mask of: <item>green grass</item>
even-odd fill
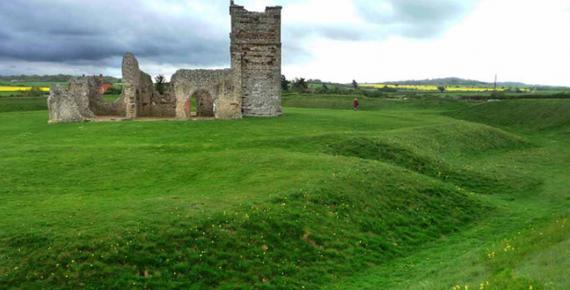
[[[515,100],[486,103],[451,113],[451,116],[467,120],[489,124],[494,126],[507,127],[528,131],[553,129],[570,126],[570,100],[534,100]]]
[[[422,98],[415,95],[413,99],[403,95],[394,95],[393,98],[368,98],[362,95],[356,94],[349,95],[311,94],[308,95],[295,93],[286,93],[284,96],[284,106],[303,108],[322,108],[346,110],[352,110],[352,101],[357,96],[361,101],[361,110],[394,110],[398,111],[405,110],[420,110],[424,109],[439,110],[456,110],[461,108],[470,107],[469,103],[456,101],[448,98]]]
[[[12,98],[0,99],[0,265],[0,288],[67,288],[300,289],[450,289],[457,284],[475,289],[488,280],[490,289],[564,289],[570,287],[564,270],[570,262],[563,254],[570,239],[566,224],[570,199],[567,165],[570,160],[568,126],[563,121],[570,109],[555,110],[556,116],[534,119],[533,126],[524,127],[517,118],[525,118],[519,102],[501,102],[502,108],[440,99],[391,100],[362,98],[363,111],[353,112],[350,107],[352,96],[304,95],[289,94],[285,98],[285,116],[273,119],[244,119],[239,121],[90,123],[47,125],[47,111],[35,111]],[[532,104],[545,112],[554,111],[549,100]],[[485,117],[490,114],[511,116],[510,122]],[[507,243],[516,249],[504,252]]]
[[[47,97],[25,97],[0,97],[0,113],[5,112],[30,111],[34,111],[47,110]]]
[[[0,97],[8,97],[17,96],[21,94],[20,92],[0,92]]]
[[[109,102],[115,102],[118,98],[119,100],[120,95],[114,94],[107,94],[103,95],[103,97],[104,101]]]

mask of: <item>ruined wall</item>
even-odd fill
[[[125,117],[125,103],[123,98],[121,97],[112,103],[107,102],[103,100],[102,95],[99,95],[95,98],[90,100],[90,107],[96,116],[112,116]]]
[[[182,119],[187,119],[192,117],[190,107],[191,98],[196,94],[203,96],[205,94],[211,96],[212,105],[211,109],[217,119],[232,119],[241,118],[241,104],[239,95],[236,92],[233,81],[233,73],[229,68],[224,70],[179,70],[172,76],[171,83],[171,88],[176,100],[176,117]],[[202,107],[197,110],[199,114],[208,111],[208,101],[207,99],[202,102]]]
[[[161,94],[156,91],[151,76],[140,70],[138,60],[130,52],[124,56],[122,65],[123,81],[123,90],[120,99],[113,103],[104,102],[101,96],[102,79],[94,77],[72,80],[67,88],[54,88],[49,100],[50,112],[50,121],[79,121],[94,118],[94,116],[121,116],[133,119],[140,117],[175,117],[183,119],[191,118],[191,96],[197,95],[198,116],[212,116],[219,119],[235,119],[244,116],[277,116],[282,113],[281,102],[281,7],[267,7],[265,12],[251,12],[232,2],[230,7],[231,23],[231,69],[219,70],[180,70],[172,77],[170,86],[165,94]]]
[[[113,103],[104,102],[100,89],[103,83],[103,78],[93,76],[91,77],[72,78],[66,86],[57,85],[52,87],[50,91],[50,95],[48,99],[49,119],[50,123],[61,122],[75,122],[91,120],[98,116],[121,116],[124,111],[123,101],[119,100]]]
[[[95,81],[94,77],[90,77],[86,78],[74,78],[70,80],[68,84],[64,86],[60,85],[55,85],[51,87],[48,99],[49,123],[70,122],[78,122],[92,119],[96,116],[89,107],[89,101],[92,96],[97,94],[98,90],[97,82]]]
[[[122,65],[122,74],[123,90],[121,95],[124,100],[125,104],[125,116],[128,118],[134,118],[138,117],[138,108],[137,101],[139,81],[141,77],[141,73],[137,59],[131,53],[127,53],[123,58]]]
[[[231,35],[231,47],[232,69],[235,74],[235,83],[242,96],[242,111],[245,116],[277,116],[282,113],[281,102],[281,7],[267,7],[265,12],[249,12],[241,6],[235,5],[232,0],[230,11],[232,28]]]
[[[89,107],[92,112],[97,116],[125,116],[125,108],[123,99],[121,98],[112,103],[104,101],[101,87],[102,88],[105,85],[102,77],[86,77],[88,83],[87,86],[91,88],[97,88],[95,92],[91,89],[88,95],[89,103]]]
[[[175,100],[173,95],[169,93],[162,95],[157,92],[153,83],[151,76],[140,70],[138,61],[132,53],[128,53],[124,56],[122,65],[123,83],[122,101],[124,104],[125,115],[127,118],[150,117],[174,117],[175,113]]]

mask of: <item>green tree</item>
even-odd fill
[[[281,87],[283,91],[288,91],[290,86],[290,82],[291,83],[285,76],[286,75],[282,75],[281,78]]]
[[[156,89],[160,94],[164,94],[165,90],[166,79],[165,78],[163,75],[159,75],[155,77],[155,83]]]
[[[358,85],[359,86],[356,80],[353,80],[352,82],[352,86],[354,89],[358,89]]]
[[[319,93],[327,93],[329,92],[329,88],[326,84],[322,83],[320,88],[318,90]]]
[[[305,79],[306,78],[298,78],[294,80],[292,85],[293,89],[294,89],[298,91],[306,91],[308,88],[308,84]]]
[[[439,87],[438,85],[438,90],[442,93],[444,93],[446,91],[446,87],[442,85],[440,85]]]

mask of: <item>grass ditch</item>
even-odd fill
[[[362,160],[350,168],[339,172],[313,186],[293,191],[265,202],[252,203],[234,211],[218,213],[197,221],[183,219],[164,224],[152,224],[99,238],[78,236],[73,238],[61,239],[33,234],[16,237],[4,241],[8,248],[3,254],[4,261],[0,283],[3,287],[40,288],[70,288],[99,287],[103,288],[160,287],[233,289],[247,287],[266,289],[303,288],[314,289],[345,274],[410,253],[418,246],[426,242],[459,230],[478,218],[486,208],[464,191],[448,184],[388,165]]]

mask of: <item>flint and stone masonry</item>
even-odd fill
[[[281,11],[282,7],[267,7],[265,12],[251,12],[232,3],[230,10],[232,28],[231,35],[231,61],[232,69],[238,78],[238,87],[241,92],[242,109],[244,116],[276,116],[281,114]]]
[[[90,78],[71,79],[67,87],[59,86],[52,86],[48,99],[49,119],[49,123],[68,122],[78,122],[92,119],[96,116],[90,108],[89,100],[91,95],[96,93],[98,87],[96,81],[93,77],[88,77]]]
[[[282,114],[281,97],[281,7],[267,7],[265,12],[249,12],[243,6],[235,5],[232,0],[230,8],[231,22],[232,27],[230,37],[231,68],[224,70],[180,70],[172,77],[172,86],[176,100],[176,118],[192,118],[189,106],[190,100],[197,90],[203,92],[202,97],[197,98],[196,103],[200,104],[205,99],[209,99],[213,106],[214,117],[222,119],[233,119],[245,116],[274,117]],[[200,109],[196,112],[200,116]]]
[[[241,104],[234,86],[233,72],[229,69],[223,70],[180,70],[175,73],[171,80],[171,87],[176,97],[176,117],[180,119],[185,119],[192,118],[191,107],[191,97],[195,95],[197,117],[214,117],[220,119],[234,119],[241,118]]]
[[[122,98],[124,99],[126,111],[125,114],[126,118],[133,119],[140,117],[173,117],[175,108],[173,99],[169,93],[161,95],[155,88],[150,75],[140,70],[138,61],[132,53],[128,53],[124,56],[122,65],[123,85]]]
[[[84,77],[71,80],[67,87],[52,87],[48,101],[51,122],[73,122],[97,119],[96,116],[115,116],[127,119],[134,119],[143,117],[188,119],[197,118],[238,119],[244,116],[273,117],[282,115],[281,99],[281,7],[267,7],[264,12],[251,12],[231,1],[230,9],[231,21],[230,45],[231,68],[220,70],[179,70],[172,76],[169,88],[162,94],[156,91],[151,76],[140,70],[139,63],[132,53],[125,54],[122,65],[123,87],[121,97],[114,103],[105,103],[100,93],[103,79],[95,77]],[[193,99],[197,108],[192,108]]]
[[[110,103],[103,100],[100,89],[103,84],[103,77],[90,77],[72,78],[66,86],[54,85],[50,90],[50,96],[48,97],[49,123],[70,122],[77,122],[93,120],[98,116],[113,116],[120,115],[125,109],[123,97],[114,102]]]

